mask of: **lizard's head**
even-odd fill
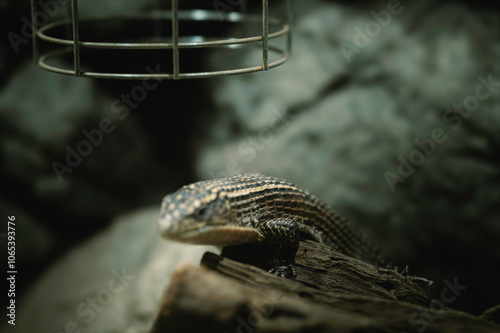
[[[220,188],[207,186],[207,182],[199,182],[194,184],[188,185],[169,195],[164,198],[162,203],[159,221],[159,230],[162,236],[168,239],[187,243],[223,246],[229,245],[240,244],[242,239],[246,239],[250,236],[255,237],[254,231],[247,228],[236,226],[232,223],[230,206],[225,194]]]

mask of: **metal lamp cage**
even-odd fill
[[[285,19],[270,18],[269,13],[269,0],[262,0],[262,15],[250,14],[246,11],[223,13],[212,10],[197,9],[179,10],[179,0],[171,0],[171,10],[162,12],[162,18],[171,21],[171,41],[149,42],[151,41],[115,42],[80,40],[80,24],[86,20],[79,17],[78,0],[70,0],[71,20],[60,20],[38,27],[36,18],[39,10],[36,0],[31,0],[31,13],[32,17],[34,61],[41,67],[46,70],[61,74],[82,77],[114,79],[181,79],[202,78],[249,73],[268,70],[286,62],[290,55],[291,47],[291,0],[286,0]],[[84,71],[81,66],[81,49],[91,50],[95,49],[114,50],[155,50],[172,49],[172,73],[138,73],[95,71]],[[262,54],[262,62],[250,67],[209,71],[193,72],[181,72],[179,50],[184,49],[221,47],[236,48],[252,44],[261,44]],[[179,36],[179,20],[213,22],[221,18],[221,14],[224,21],[232,23],[261,23],[261,34],[240,38],[226,37],[213,40],[203,39],[197,39],[181,42]],[[64,55],[72,54],[73,64],[71,69],[49,64],[49,60]],[[72,38],[63,38],[54,33],[54,30],[65,26],[71,32]],[[270,45],[269,40],[283,36],[287,39],[284,48]],[[39,49],[40,39],[57,49],[42,53]],[[274,52],[280,57],[271,63],[269,57],[269,52]],[[246,8],[246,0],[242,0],[241,8]],[[270,33],[270,26],[276,30]],[[155,19],[155,15],[151,15],[150,19]]]

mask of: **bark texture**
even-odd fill
[[[296,259],[297,278],[293,280],[276,277],[248,263],[259,264],[254,258],[260,258],[261,248],[249,245],[225,249],[222,256],[206,253],[202,260],[202,267],[184,266],[178,269],[172,278],[171,283],[162,300],[152,331],[156,333],[173,332],[330,332],[395,332],[399,333],[422,332],[500,332],[500,326],[490,321],[469,314],[443,307],[443,302],[431,301],[419,286],[393,270],[378,268],[359,260],[353,259],[317,243],[307,241],[301,243]],[[237,258],[243,262],[236,261],[227,257]]]

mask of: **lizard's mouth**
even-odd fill
[[[175,230],[172,228],[161,230],[162,236],[170,240],[187,243],[203,245],[226,246],[257,242],[259,239],[259,233],[254,229],[250,227],[244,227],[229,225],[208,225],[204,223],[194,223],[189,225],[189,228],[179,228]]]

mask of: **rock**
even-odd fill
[[[145,332],[149,330],[165,284],[175,267],[184,262],[198,263],[202,255],[209,247],[188,246],[164,241],[156,231],[156,222],[159,210],[157,206],[135,212],[119,218],[106,230],[92,239],[76,248],[65,256],[41,277],[19,302],[22,306],[19,312],[16,328],[21,332],[62,332],[71,321],[84,332]]]
[[[89,234],[107,219],[128,208],[151,202],[152,197],[159,201],[174,181],[163,175],[170,169],[163,165],[152,154],[148,136],[132,118],[123,118],[123,111],[113,112],[113,101],[108,94],[96,94],[96,88],[89,80],[50,73],[27,63],[16,77],[9,81],[0,98],[0,150],[3,157],[0,167],[14,193],[19,192],[19,201],[30,206],[32,213],[40,216],[42,221],[53,219],[47,226],[59,233],[69,234],[70,239],[75,235],[68,230],[78,230],[83,234]],[[54,209],[62,216],[59,220],[72,220],[72,223],[54,223]],[[103,120],[106,124],[107,133],[101,131]],[[148,183],[157,185],[143,190]]]

